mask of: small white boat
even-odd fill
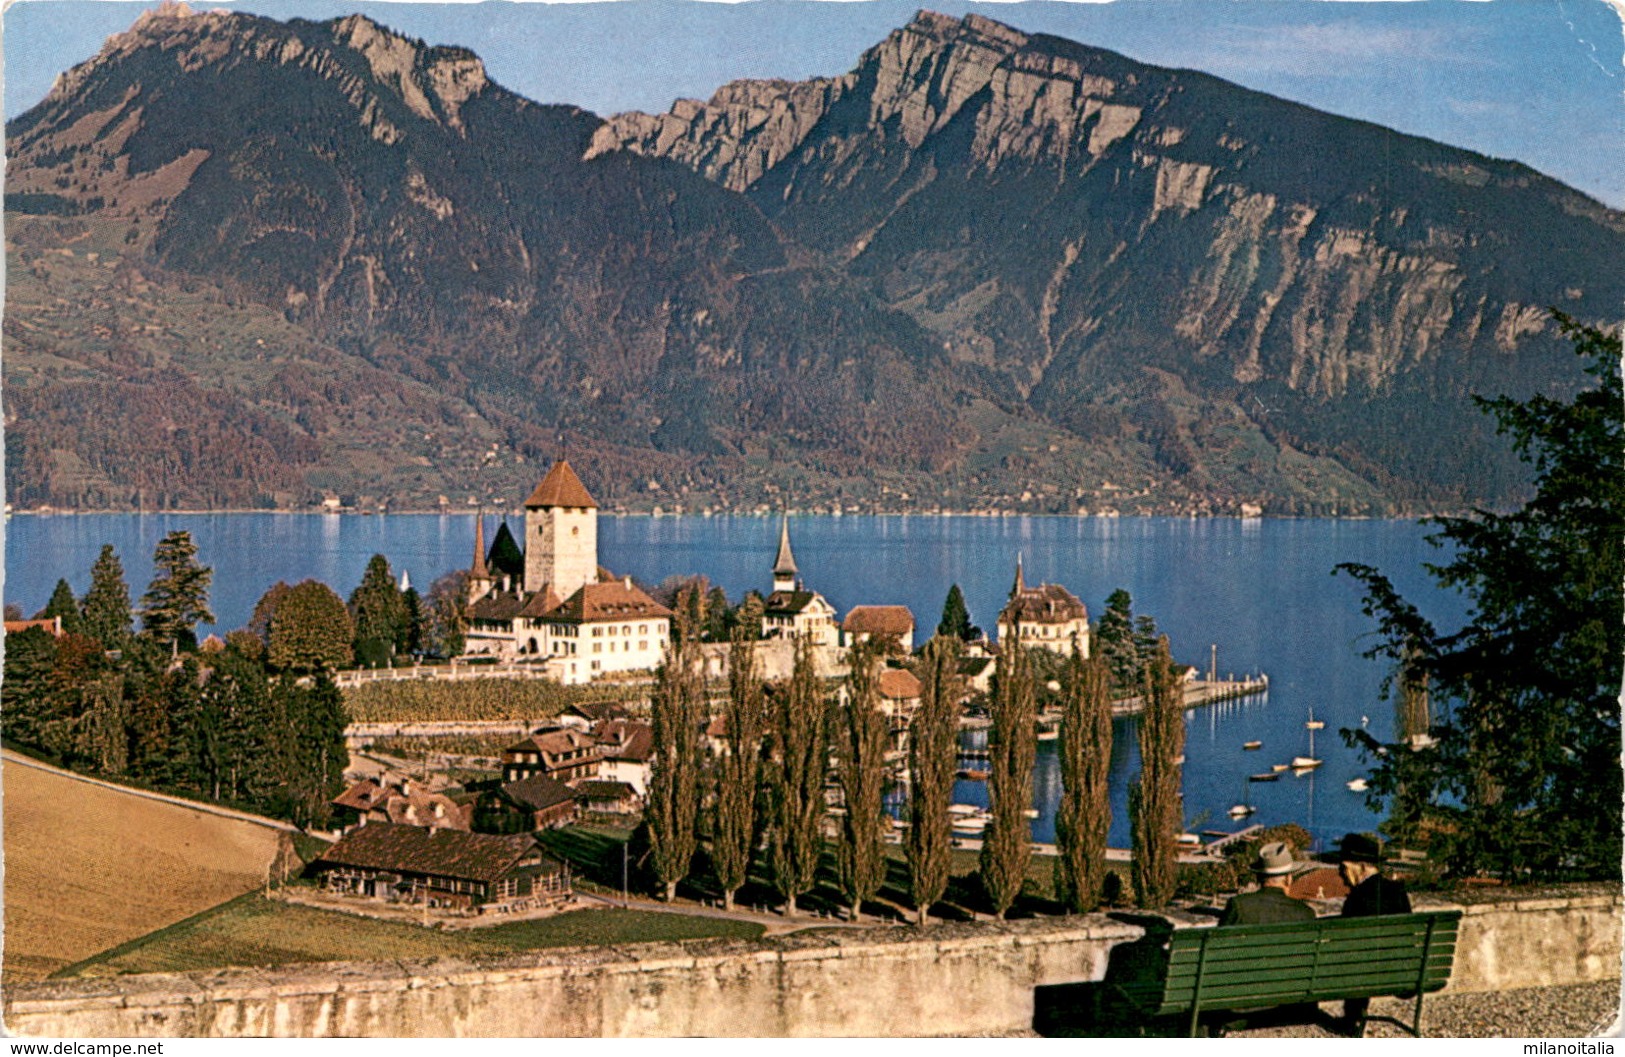
[[[953,820],[951,829],[968,833],[978,833],[985,830],[991,819],[985,816],[962,816]]]
[[[1247,804],[1236,804],[1231,807],[1228,813],[1231,818],[1242,818],[1247,817],[1255,813],[1256,809]]]
[[[1286,763],[1280,764],[1272,764],[1272,772],[1284,772],[1289,769],[1291,765]]]
[[[1323,760],[1317,758],[1306,756],[1298,756],[1293,758],[1291,765],[1291,769],[1295,771],[1305,771],[1314,769],[1322,765]]]
[[[1351,791],[1362,792],[1368,788],[1368,783],[1365,778],[1361,777],[1350,780],[1345,786]]]
[[[947,810],[949,815],[955,817],[964,817],[973,816],[981,813],[983,809],[971,804],[956,803],[950,804]]]
[[[1258,740],[1243,742],[1243,749],[1249,751],[1257,750],[1261,748],[1262,742]]]
[[[1037,819],[1040,814],[1039,810],[1035,808],[1029,808],[1022,813],[1025,818],[1032,819]]]

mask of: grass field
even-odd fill
[[[752,938],[762,934],[762,926],[745,922],[654,912],[611,909],[574,911],[549,918],[467,930],[441,931],[400,922],[377,920],[271,900],[255,892],[58,972],[63,977],[92,977],[131,973],[196,970],[232,966],[264,966],[340,960],[422,959],[511,953],[542,948],[714,937]]]
[[[283,835],[270,829],[100,787],[17,763],[9,752],[3,767],[4,868],[4,982],[41,978],[93,954],[178,921],[251,890],[264,881]]]

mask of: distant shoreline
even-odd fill
[[[600,516],[622,518],[650,518],[655,519],[776,518],[782,516],[842,518],[902,517],[999,519],[1022,518],[1092,520],[1140,519],[1270,521],[1418,521],[1445,516],[1462,516],[1449,511],[1387,516],[1367,514],[1331,515],[1273,514],[1245,515],[1230,512],[1199,514],[1154,514],[1111,512],[1076,514],[1011,511],[963,510],[883,510],[848,513],[797,509],[761,511],[670,511],[599,509]],[[469,517],[478,514],[520,517],[524,508],[446,511],[430,510],[407,510],[386,512],[349,510],[339,511],[240,509],[221,509],[128,510],[112,509],[78,510],[63,509],[7,511],[5,517],[38,517],[121,516],[144,517],[173,516],[239,516],[243,515],[364,518],[373,517]]]

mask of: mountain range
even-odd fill
[[[1012,509],[1039,512],[1393,514],[1513,501],[1525,475],[1470,396],[1570,391],[1583,380],[1545,310],[1607,323],[1625,300],[1625,216],[1528,168],[1295,105],[1192,71],[1164,69],[982,18],[917,14],[835,79],[737,82],[664,113],[611,116],[528,101],[493,83],[472,51],[411,41],[364,17],[286,22],[172,5],[145,14],[7,127],[7,308],[4,332],[8,500],[20,508],[305,508],[330,497],[393,509],[518,503],[546,462],[567,450],[608,508]]]

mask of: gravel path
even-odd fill
[[[1619,979],[1597,983],[1483,993],[1434,995],[1427,998],[1424,1007],[1424,1036],[1442,1038],[1499,1038],[1504,1037],[1571,1038],[1613,1034],[1621,1006],[1621,985]],[[1331,1037],[1331,1033],[1316,1024],[1235,1032],[1235,1037]],[[1374,999],[1370,1011],[1372,1017],[1394,1017],[1409,1024],[1414,1004],[1396,999]],[[1367,1037],[1409,1037],[1408,1032],[1393,1023],[1375,1019],[1368,1024]],[[1341,1013],[1340,1004],[1326,1003],[1321,1008],[1331,1014]]]

